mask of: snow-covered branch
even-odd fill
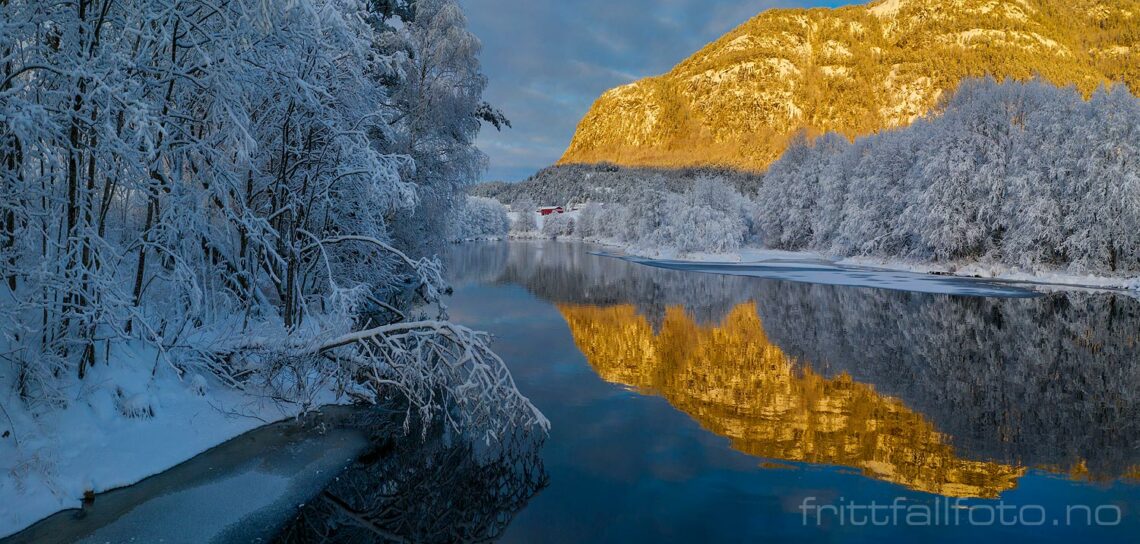
[[[424,301],[443,307],[448,288],[440,261],[428,250],[450,238],[463,186],[474,180],[485,162],[473,143],[487,111],[481,95],[486,82],[478,63],[479,46],[455,0],[420,0],[396,11],[356,0],[237,1],[217,3],[204,0],[77,0],[69,3],[10,0],[0,3],[0,354],[0,384],[28,404],[63,405],[75,399],[59,393],[98,365],[117,365],[119,348],[142,344],[160,356],[147,367],[181,377],[207,369],[228,385],[249,389],[258,382],[278,388],[274,396],[309,395],[308,381],[321,380],[329,356],[374,369],[371,391],[408,379],[402,390],[419,396],[435,386],[491,404],[497,394],[509,406],[521,406],[500,362],[477,333],[445,324],[427,328],[396,323],[380,343],[376,332],[328,350],[306,350],[320,339],[344,335],[365,324],[401,321]],[[465,398],[443,399],[442,393],[423,406],[449,413]]]
[[[388,386],[400,391],[424,420],[440,417],[458,430],[479,430],[489,443],[519,428],[534,428],[543,433],[549,429],[549,421],[518,390],[503,360],[490,349],[488,335],[444,321],[421,321],[392,324],[352,333],[327,341],[318,348],[318,353],[329,355],[341,365],[346,380],[355,383],[364,382],[374,394],[381,394]]]

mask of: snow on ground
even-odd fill
[[[297,416],[301,407],[243,393],[194,375],[181,381],[167,365],[156,362],[154,351],[122,347],[111,353],[110,362],[92,366],[86,379],[64,393],[70,404],[64,409],[46,409],[36,418],[13,402],[6,402],[0,420],[12,434],[0,442],[0,537],[10,535],[55,512],[79,507],[86,491],[97,493],[132,484],[168,469],[230,439],[269,423]],[[0,386],[11,391],[12,377],[0,374]],[[332,402],[331,397],[318,399],[318,405]]]
[[[32,531],[56,539],[96,544],[111,542],[170,542],[174,539],[190,542],[257,542],[296,515],[297,506],[315,497],[368,447],[368,440],[357,431],[333,428],[323,433],[298,433],[268,427],[249,434],[207,453],[201,457],[133,487],[99,497],[80,520],[57,516]],[[29,542],[36,542],[38,534],[31,534]]]
[[[1012,283],[1019,283],[1052,287],[1068,287],[1082,289],[1103,289],[1140,291],[1140,277],[1128,278],[1099,276],[1073,273],[1040,271],[1028,271],[1003,265],[974,263],[949,265],[922,263],[911,263],[870,258],[849,258],[837,262],[842,265],[865,266],[907,271],[925,274],[948,274],[960,277],[988,279]]]
[[[731,263],[772,263],[785,262],[808,263],[834,263],[834,260],[829,259],[821,254],[809,252],[797,252],[757,248],[745,248],[735,252],[725,253],[691,252],[684,253],[671,249],[631,250],[626,247],[626,251],[639,257],[648,258],[656,260],[675,260],[679,261],[726,264]],[[606,245],[622,246],[611,241],[602,241]]]
[[[1036,296],[1036,292],[1010,285],[987,281],[937,276],[910,272],[856,267],[818,261],[784,259],[758,262],[707,262],[688,260],[651,259],[629,256],[621,258],[640,264],[671,270],[764,278],[808,283],[929,293],[989,297],[1025,297]]]
[[[971,264],[951,265],[917,263],[867,258],[851,258],[836,260],[815,252],[795,252],[757,248],[746,248],[730,253],[682,253],[666,248],[633,248],[613,240],[587,240],[619,249],[616,253],[603,253],[650,266],[679,270],[749,276],[814,283],[911,291],[979,296],[1025,296],[1034,290],[1069,289],[1115,290],[1140,291],[1140,278],[1114,278],[1056,272],[1034,272],[996,265]]]

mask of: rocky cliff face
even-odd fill
[[[668,167],[714,165],[761,171],[782,154],[791,136],[802,131],[810,136],[831,130],[852,137],[906,125],[937,107],[940,98],[967,77],[1024,78],[1040,77],[1057,85],[1075,85],[1087,94],[1103,84],[1125,83],[1135,92],[1140,86],[1140,0],[882,0],[868,5],[829,9],[768,10],[709,45],[665,74],[613,89],[602,95],[584,118],[560,164],[610,162],[622,165]]]

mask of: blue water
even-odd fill
[[[459,270],[451,314],[455,320],[494,333],[496,349],[510,365],[519,386],[552,421],[552,435],[541,451],[551,482],[512,520],[503,542],[533,542],[1018,541],[1135,541],[1140,527],[1140,487],[1122,477],[1140,461],[1135,423],[1140,379],[1139,345],[1122,340],[1127,331],[1137,332],[1138,303],[1112,295],[1055,295],[1034,299],[984,299],[859,289],[661,270],[590,253],[592,248],[548,242],[469,246],[452,258]],[[631,304],[652,323],[667,307],[682,307],[695,321],[714,325],[742,301],[756,301],[769,337],[818,373],[844,373],[913,409],[943,433],[959,458],[1027,467],[1013,487],[992,498],[961,499],[933,494],[864,474],[859,468],[783,459],[765,459],[743,453],[727,438],[702,427],[698,418],[672,405],[660,392],[604,381],[581,352],[558,304],[602,308]],[[808,504],[904,505],[897,517],[878,509],[877,527],[861,514],[841,522],[829,511],[818,517],[801,507]],[[1057,338],[1072,330],[1084,330],[1100,347],[1083,351]],[[1115,526],[1091,528],[1079,506],[1066,515],[1069,505],[1101,506],[1100,519]],[[1095,475],[1070,475],[1083,460]],[[922,506],[944,514],[923,523]],[[978,391],[955,394],[968,383]]]

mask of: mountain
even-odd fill
[[[676,167],[714,165],[761,171],[782,154],[789,140],[800,131],[813,135],[833,130],[850,138],[908,124],[937,107],[940,99],[966,78],[990,76],[1023,80],[1039,77],[1056,85],[1074,85],[1087,95],[1101,85],[1123,82],[1135,93],[1140,87],[1140,0],[882,0],[871,4],[830,9],[778,9],[764,12],[693,55],[667,73],[604,92],[581,122],[560,164],[608,162],[628,166]]]

